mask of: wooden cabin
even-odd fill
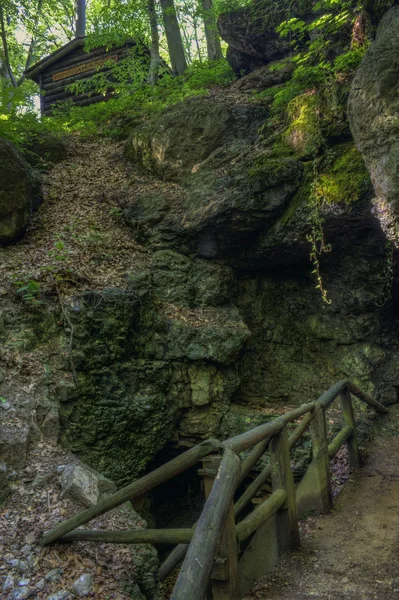
[[[26,72],[26,77],[39,84],[41,95],[41,112],[46,115],[50,114],[55,105],[66,101],[70,101],[79,106],[83,106],[107,100],[113,96],[112,88],[109,89],[106,95],[89,95],[85,93],[77,94],[67,89],[68,85],[78,80],[87,79],[99,72],[105,72],[109,70],[112,64],[127,57],[130,51],[136,44],[132,39],[122,46],[109,49],[99,48],[88,53],[84,51],[85,37],[77,37],[31,67]]]

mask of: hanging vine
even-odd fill
[[[332,301],[328,296],[328,292],[324,286],[321,274],[320,263],[320,255],[331,252],[332,248],[331,244],[326,244],[323,229],[324,220],[321,214],[321,210],[324,199],[323,195],[320,191],[319,178],[316,159],[314,162],[314,176],[311,188],[310,200],[311,212],[310,216],[311,226],[311,233],[307,235],[307,240],[311,245],[310,257],[313,267],[312,275],[314,275],[316,282],[316,287],[320,292],[322,299],[325,303],[330,305]]]

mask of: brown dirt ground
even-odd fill
[[[286,556],[271,574],[258,584],[243,600],[372,600],[393,600],[399,597],[399,438],[395,436],[399,412],[399,407],[392,407],[390,415],[384,418],[379,434],[370,447],[368,457],[360,471],[352,476],[337,500],[331,514],[317,518],[309,531],[302,536],[302,547],[299,551]]]

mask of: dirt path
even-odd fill
[[[399,420],[399,408],[394,406],[389,416],[385,418],[380,434],[369,448],[369,455],[362,469],[349,481],[330,515],[317,518],[314,532],[303,537],[301,551],[286,557],[271,574],[247,596],[245,600],[345,600],[390,600],[399,599],[399,437],[395,437]]]

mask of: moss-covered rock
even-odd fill
[[[33,135],[31,139],[25,144],[25,153],[27,161],[35,167],[40,168],[49,164],[50,163],[57,164],[65,160],[67,156],[67,151],[64,142],[58,137],[48,133]]]
[[[40,177],[29,165],[14,145],[0,138],[0,244],[8,244],[19,238],[24,234],[33,213],[42,200],[42,190]]]
[[[243,322],[236,308],[220,308],[214,309],[203,309],[187,311],[180,310],[169,314],[167,324],[167,339],[164,357],[169,360],[184,358],[195,361],[208,360],[223,364],[228,364],[234,361],[244,346],[250,335],[249,331]]]
[[[399,147],[398,139],[399,129],[399,111],[397,99],[399,91],[399,69],[397,58],[399,47],[399,7],[395,6],[385,15],[379,26],[376,39],[367,52],[353,82],[349,103],[349,114],[351,127],[356,144],[363,156],[374,186],[376,197],[376,213],[390,238],[398,245],[399,233]]]
[[[322,170],[316,180],[315,185],[314,192],[317,198],[329,204],[349,204],[360,200],[371,188],[370,178],[361,155],[352,143],[348,143],[334,148],[334,158],[326,168]]]
[[[236,287],[235,274],[231,267],[215,264],[207,260],[193,259],[171,250],[162,250],[154,253],[152,259],[152,278],[155,294],[164,300],[171,303],[189,307],[200,306],[215,306],[230,303]]]
[[[245,7],[235,11],[222,13],[218,21],[218,28],[221,36],[229,45],[227,53],[227,59],[232,68],[239,74],[247,73],[272,61],[280,59],[287,55],[290,50],[290,43],[276,32],[276,28],[286,17],[286,11],[290,6],[290,16],[297,16],[309,7],[310,3],[304,1],[297,3],[296,8],[299,12],[292,13],[292,5],[285,1],[277,4],[270,0],[254,0]]]
[[[252,141],[256,138],[257,128],[266,115],[264,107],[256,105],[231,105],[213,101],[209,98],[194,98],[174,105],[155,117],[147,124],[133,130],[126,144],[126,156],[130,161],[141,164],[168,180],[181,180],[194,171],[217,149],[228,144],[236,139],[243,141]]]

